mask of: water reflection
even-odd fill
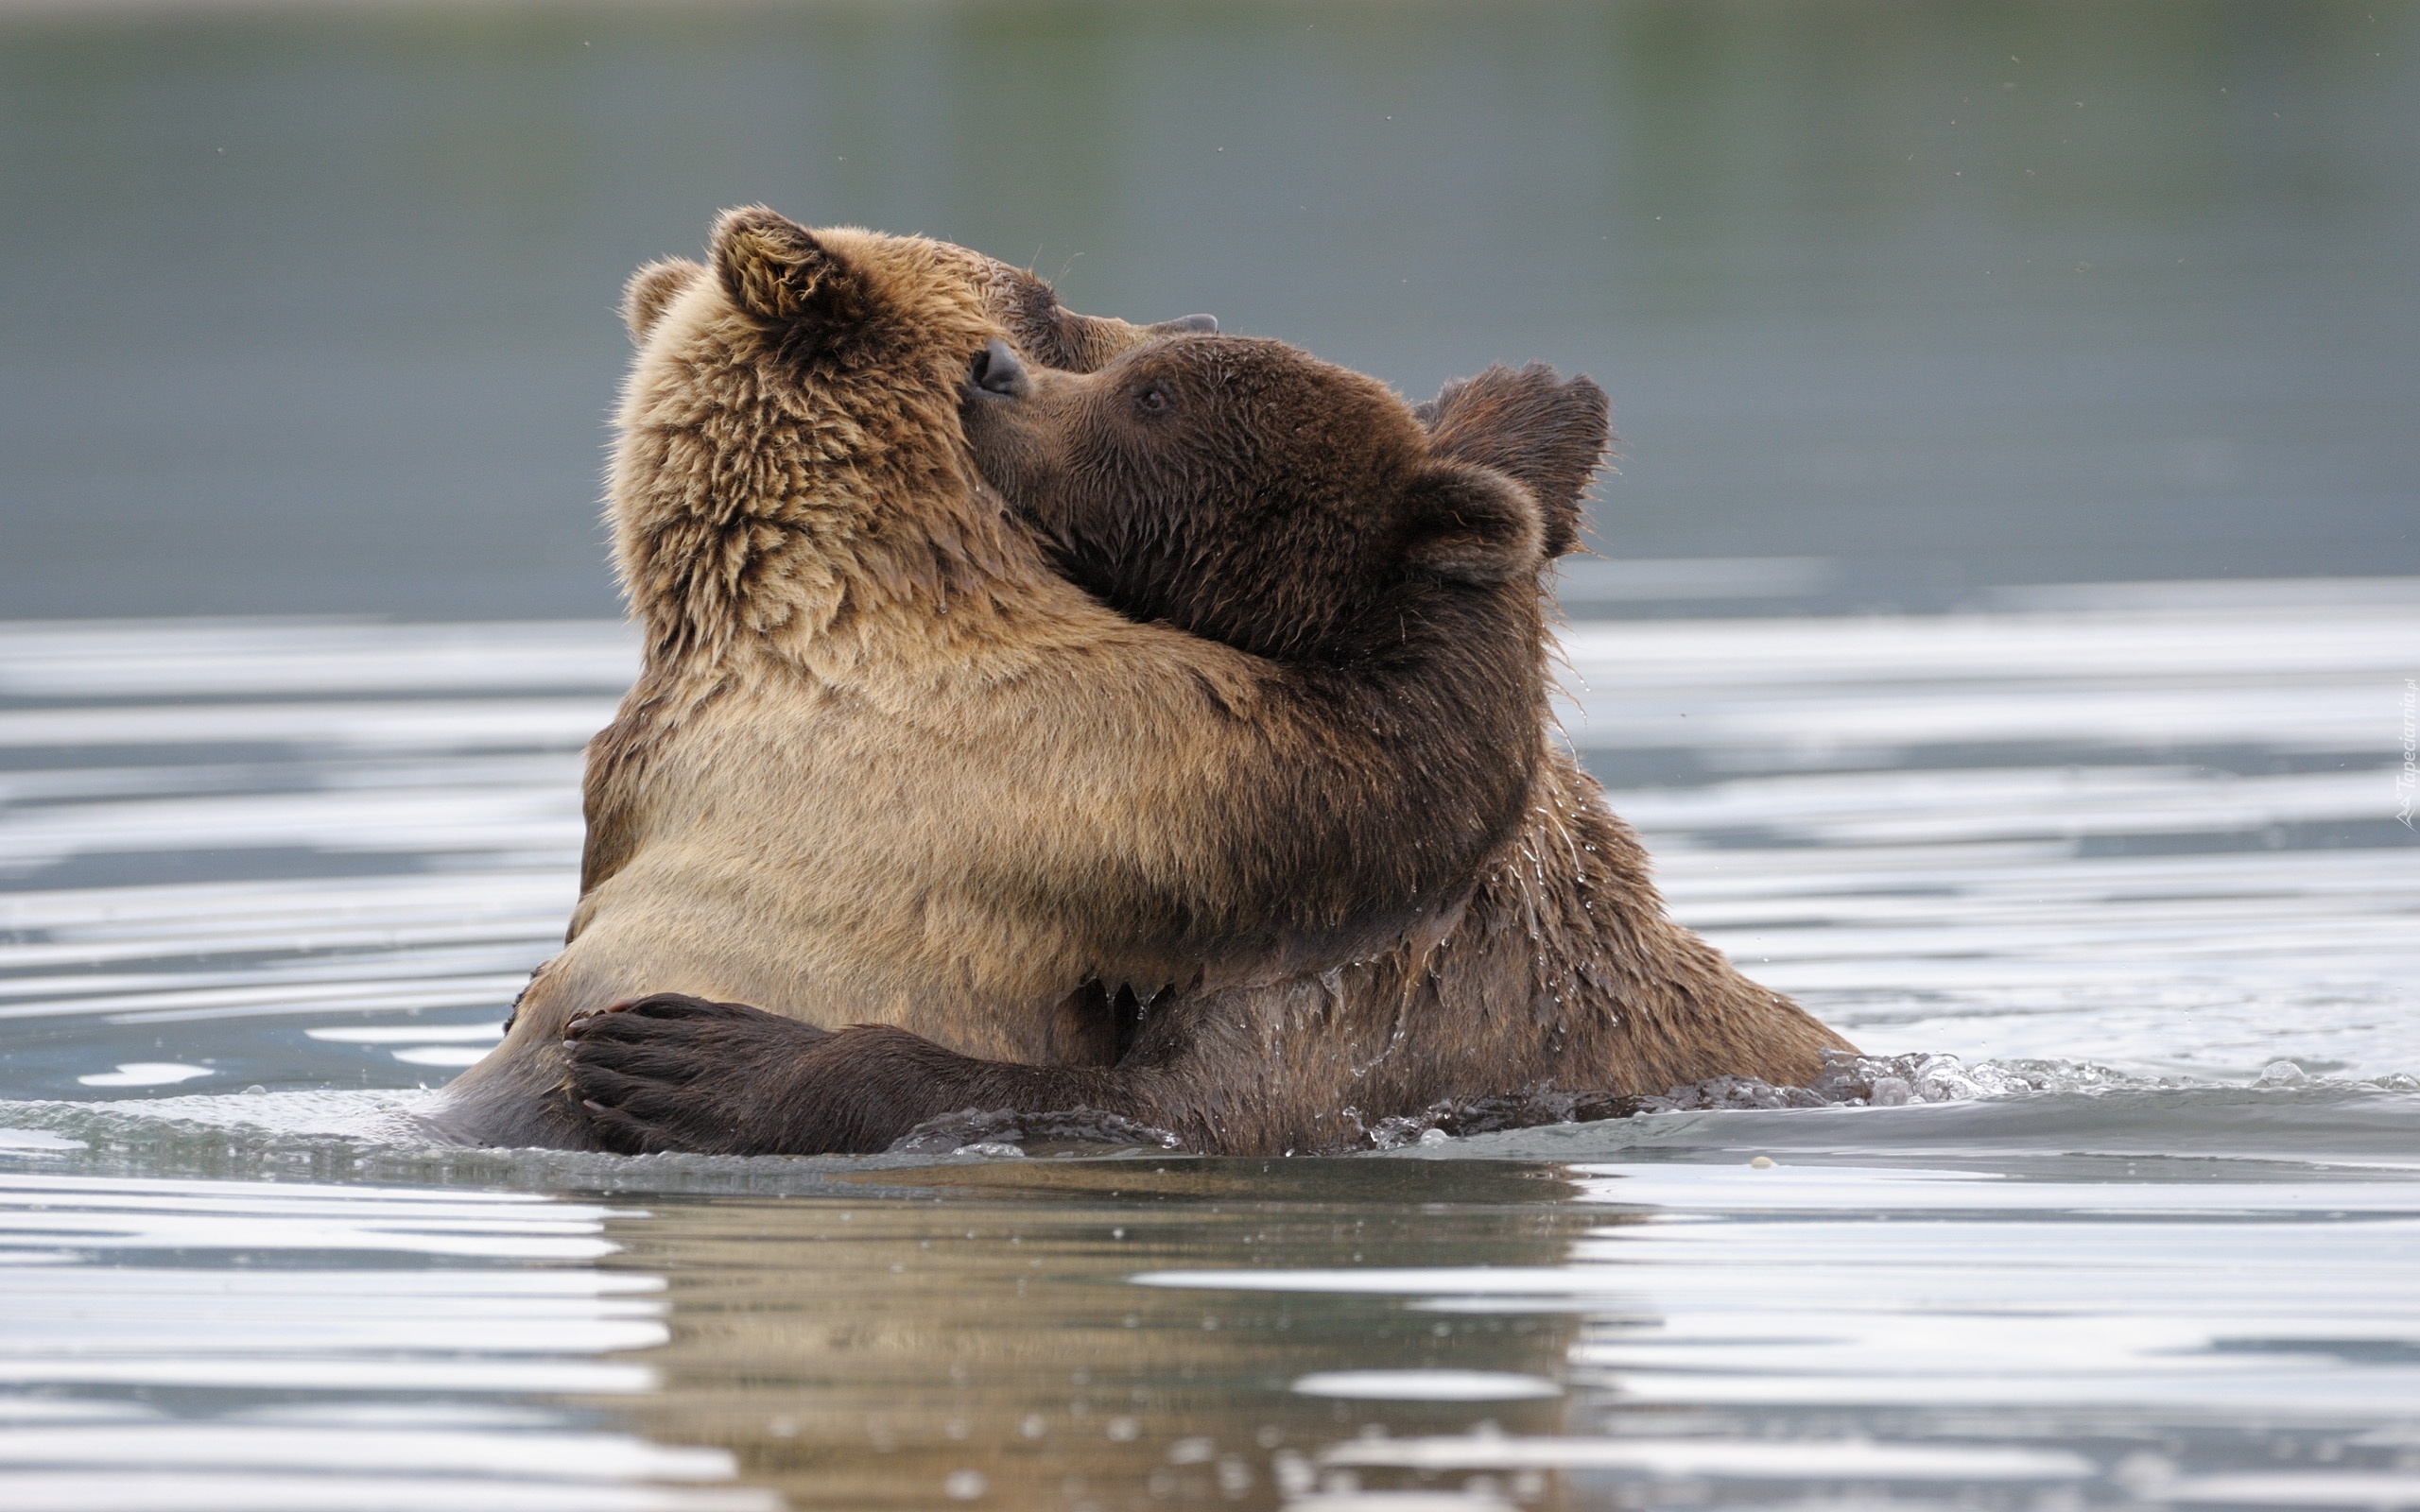
[[[345,1141],[346,1185],[208,1177],[216,1168],[268,1172],[327,1144],[242,1123],[202,1124],[133,1155],[109,1134],[173,1103],[75,1114],[82,1139],[13,1135],[1,1154],[0,1244],[15,1278],[0,1311],[0,1485],[19,1505],[450,1505],[907,1506],[1609,1507],[1829,1500],[1987,1508],[2134,1504],[2397,1505],[2414,1490],[2420,1302],[2408,1279],[2420,1225],[2420,1093],[2308,1079],[2252,1089],[2124,1087],[1924,1107],[1680,1114],[1500,1135],[1360,1160],[1269,1161],[1167,1157],[754,1160],[457,1153]],[[199,1470],[204,1501],[181,1502],[147,1476]],[[133,1158],[154,1176],[88,1175]],[[613,1186],[605,1202],[539,1194]],[[242,1099],[182,1099],[188,1118]]]
[[[649,1216],[610,1225],[630,1263],[669,1277],[673,1339],[653,1362],[666,1383],[635,1417],[651,1438],[728,1447],[750,1477],[780,1487],[794,1506],[928,1506],[975,1486],[995,1506],[1130,1507],[1169,1502],[1270,1506],[1297,1490],[1322,1446],[1375,1421],[1425,1432],[1460,1432],[1483,1419],[1530,1435],[1559,1432],[1564,1411],[1558,1387],[1576,1321],[1555,1316],[1412,1316],[1392,1297],[1200,1293],[1129,1285],[1129,1277],[1183,1263],[1265,1266],[1270,1275],[1416,1256],[1443,1264],[1523,1267],[1556,1263],[1593,1221],[1558,1202],[1572,1190],[1547,1169],[1464,1162],[1431,1167],[1135,1160],[1106,1162],[1027,1161],[867,1177],[864,1198],[651,1205]],[[1443,1384],[1426,1399],[1373,1402],[1299,1388],[1372,1370],[1425,1373]]]
[[[706,1448],[657,1446],[558,1403],[568,1396],[616,1397],[657,1389],[654,1371],[613,1356],[657,1347],[666,1336],[662,1278],[596,1266],[617,1248],[604,1231],[615,1210],[516,1194],[44,1175],[0,1172],[0,1503],[24,1508],[553,1507],[643,1512],[752,1512],[777,1504],[767,1493],[713,1486],[735,1475],[730,1457]]]
[[[1389,1404],[1363,1406],[1387,1431],[1331,1440],[1315,1463],[1416,1478],[1556,1469],[1579,1503],[1625,1506],[1788,1501],[1812,1494],[1920,1502],[1954,1489],[1958,1505],[2023,1505],[2044,1486],[2076,1486],[2092,1502],[2257,1503],[2281,1505],[2405,1504],[2420,1491],[2403,1437],[2420,1416],[2420,1303],[2407,1274],[2420,1232],[2420,1189],[2408,1158],[2394,1174],[2294,1172],[2291,1179],[2156,1183],[2010,1178],[1997,1173],[1844,1165],[1582,1165],[1578,1203],[1619,1207],[1627,1221],[1592,1229],[1554,1265],[1485,1269],[1427,1263],[1288,1271],[1180,1269],[1142,1274],[1139,1282],[1210,1298],[1396,1297],[1409,1318],[1570,1317],[1579,1327],[1563,1365],[1569,1397],[1561,1434],[1524,1434],[1497,1422],[1454,1435],[1406,1428]],[[2407,1139],[2420,1111],[2407,1096],[2397,1107]]]

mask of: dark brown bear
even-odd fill
[[[1546,643],[1536,574],[1506,571],[1522,555],[1575,544],[1580,499],[1606,443],[1604,398],[1592,383],[1500,369],[1449,388],[1417,420],[1376,386],[1273,342],[1184,335],[1138,345],[1089,375],[1029,369],[996,344],[977,363],[962,406],[967,438],[984,473],[1051,544],[1063,570],[1118,610],[1326,676],[1361,675],[1455,644],[1457,613],[1489,624],[1516,605],[1533,626],[1532,657],[1499,672],[1539,691],[1536,718],[1514,749],[1470,747],[1471,769],[1497,761],[1530,772],[1520,824],[1479,868],[1444,928],[1424,928],[1332,969],[1228,985],[1123,981],[1103,988],[1144,1007],[1131,1047],[1115,1067],[1023,1065],[968,1057],[887,1025],[825,1033],[738,1005],[657,995],[573,1023],[569,1078],[607,1148],[771,1153],[881,1149],[921,1121],[959,1109],[1100,1109],[1172,1131],[1196,1150],[1270,1154],[1347,1147],[1376,1121],[1440,1103],[1567,1092],[1651,1093],[1725,1074],[1803,1084],[1842,1040],[1666,917],[1638,842],[1548,731],[1542,696]],[[1420,458],[1444,455],[1518,477],[1540,508],[1534,517],[1478,508],[1443,523],[1405,511],[1391,481]],[[1426,728],[1418,735],[1433,747],[1472,733]]]

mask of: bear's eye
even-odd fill
[[[1135,398],[1136,406],[1147,413],[1157,414],[1168,410],[1173,404],[1174,401],[1172,393],[1165,383],[1155,381],[1139,389]]]

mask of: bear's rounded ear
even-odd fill
[[[765,207],[753,206],[726,211],[718,219],[709,245],[714,268],[730,299],[745,312],[768,322],[788,322],[811,316],[845,318],[844,305],[854,298],[852,269],[806,229]]]
[[[1530,490],[1495,470],[1442,459],[1427,464],[1409,489],[1407,553],[1414,565],[1447,578],[1475,585],[1490,584],[1538,572],[1546,560],[1547,520]]]
[[[1547,557],[1564,555],[1578,545],[1582,497],[1612,444],[1609,400],[1601,388],[1583,375],[1565,380],[1543,364],[1517,369],[1496,365],[1472,378],[1454,381],[1414,412],[1429,431],[1433,455],[1500,471],[1531,490],[1544,511]]]
[[[705,271],[701,266],[688,259],[666,259],[647,264],[634,272],[625,284],[619,312],[634,341],[644,342],[671,301]]]

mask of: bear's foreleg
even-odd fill
[[[1019,1065],[967,1057],[906,1030],[869,1023],[830,1031],[743,1005],[659,993],[575,1017],[564,1029],[564,1092],[572,1105],[585,1109],[596,1144],[617,1153],[805,1154],[880,1152],[925,1120],[967,1109],[1039,1111],[1089,1108],[1156,1125],[1157,1108],[1148,1091],[1149,1074],[1111,1069]]]

